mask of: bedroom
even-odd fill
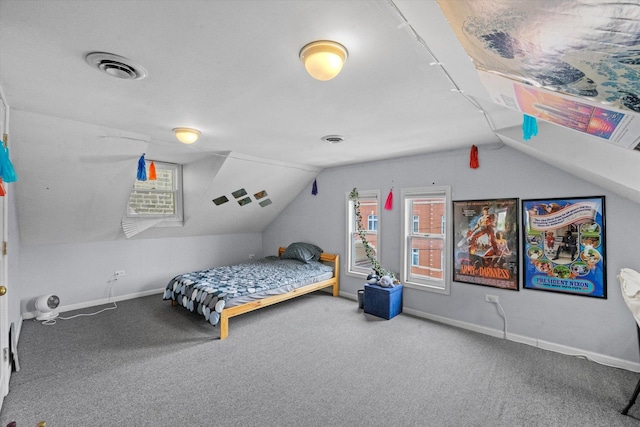
[[[46,10],[37,15],[39,28],[15,29],[39,2],[0,1],[0,84],[11,108],[9,145],[20,181],[8,185],[9,223],[9,322],[19,324],[22,315],[32,313],[34,297],[51,292],[61,295],[63,308],[87,307],[104,301],[114,271],[126,271],[115,286],[115,296],[125,298],[159,293],[169,279],[180,272],[244,261],[252,254],[258,257],[274,254],[278,247],[294,241],[309,241],[322,246],[325,251],[345,255],[347,195],[351,189],[376,190],[384,197],[392,186],[397,197],[403,188],[451,185],[453,200],[590,196],[605,195],[607,222],[607,299],[587,298],[521,289],[518,293],[453,282],[449,296],[407,288],[404,311],[484,333],[500,335],[505,323],[493,305],[484,302],[485,293],[497,293],[507,316],[511,337],[562,352],[572,350],[635,372],[640,369],[634,322],[622,299],[615,275],[621,267],[640,268],[637,258],[639,195],[637,153],[539,120],[540,133],[526,144],[522,139],[522,114],[503,108],[478,95],[500,136],[492,131],[485,118],[459,94],[452,93],[450,84],[408,32],[396,33],[402,22],[388,2],[359,2],[362,9],[375,12],[379,32],[366,33],[389,53],[402,44],[393,60],[408,61],[427,77],[399,74],[398,66],[380,69],[391,77],[366,83],[388,89],[368,93],[358,82],[368,70],[353,43],[341,75],[320,88],[306,74],[296,55],[304,42],[321,37],[339,37],[339,30],[326,35],[320,28],[334,15],[315,13],[325,19],[286,43],[286,62],[263,83],[258,73],[234,77],[232,64],[222,66],[206,59],[203,65],[235,78],[262,100],[257,108],[244,111],[250,95],[213,93],[204,100],[193,98],[193,88],[181,81],[180,89],[192,92],[171,92],[177,102],[149,123],[131,124],[133,114],[145,115],[150,106],[127,93],[142,96],[135,85],[175,71],[162,71],[163,61],[132,47],[128,37],[94,36],[65,45],[74,34],[69,28],[63,43],[53,36],[60,27],[46,22]],[[149,229],[128,240],[122,232],[121,218],[134,177],[137,160],[144,151],[150,159],[179,161],[192,166],[187,172],[195,184],[185,188],[187,225],[179,229]],[[420,5],[397,0],[396,4],[460,86],[473,95],[483,93],[475,71],[435,1]],[[149,80],[114,82],[87,67],[81,56],[86,50],[103,49],[136,59],[149,69]],[[267,191],[276,201],[270,210],[246,213],[238,207],[221,216],[211,199],[240,187]],[[380,213],[381,261],[390,270],[401,271],[400,207]],[[212,123],[192,148],[175,146],[171,128],[183,125],[202,126],[225,112],[225,123]],[[341,294],[354,299],[362,280],[341,272]],[[34,84],[48,77],[38,64],[52,62],[60,92]],[[129,104],[117,121],[96,120],[121,104],[124,98]],[[232,145],[233,132],[247,126],[248,147]],[[259,33],[248,33],[239,45],[255,53]],[[345,143],[328,145],[318,138],[335,133],[348,135]],[[479,146],[479,169],[469,169],[469,150],[472,144]],[[199,52],[186,55],[174,46],[170,53],[178,61],[198,60]],[[39,43],[47,52],[30,58],[16,51],[36,48]],[[204,108],[218,107],[196,119],[189,115],[196,104]],[[286,107],[291,115],[284,119],[263,114]],[[152,26],[137,22],[135,35],[141,37]],[[79,99],[91,107],[70,115]],[[358,14],[352,10],[340,20],[352,22]],[[216,23],[229,32],[232,24],[219,19]],[[318,195],[311,195],[312,180],[317,179]],[[101,17],[117,16],[116,11],[105,9]],[[248,25],[258,26],[259,18],[252,14]],[[359,89],[339,97],[351,84]],[[78,81],[62,73],[68,66]],[[73,86],[93,88],[77,94]],[[308,159],[308,163],[293,159],[293,153]],[[293,131],[294,117],[304,124]],[[109,25],[84,19],[85,25]],[[374,122],[384,116],[383,131]],[[293,115],[302,105],[309,113]],[[197,25],[183,37],[193,38]],[[385,37],[394,42],[389,46],[381,42]],[[305,164],[304,171],[289,165]],[[255,162],[257,156],[271,161]],[[367,115],[359,113],[368,104]]]

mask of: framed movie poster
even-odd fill
[[[522,200],[523,224],[523,250],[524,288],[569,294],[602,298],[607,298],[606,273],[605,228],[604,195],[595,197]]]
[[[518,199],[514,198],[502,199],[459,201],[453,201],[454,223],[454,247],[453,280],[455,281],[513,290],[517,291],[519,278],[518,267],[519,234],[518,229]]]

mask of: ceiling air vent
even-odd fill
[[[344,141],[344,137],[339,135],[326,135],[321,138],[321,140],[331,144],[335,144],[340,143]]]
[[[143,67],[127,58],[114,54],[103,52],[91,52],[85,55],[85,59],[88,64],[93,67],[113,77],[124,79],[141,79],[147,76],[147,72]]]

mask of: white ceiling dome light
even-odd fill
[[[331,80],[339,74],[348,56],[347,49],[342,45],[334,41],[326,40],[318,40],[310,43],[304,46],[299,53],[299,57],[308,73],[314,78],[321,81]]]
[[[173,128],[173,131],[177,139],[184,144],[191,144],[197,141],[201,134],[199,130],[191,128],[183,127]]]
[[[50,294],[48,295],[43,295],[37,298],[35,303],[35,307],[38,312],[37,315],[36,320],[41,321],[45,321],[55,319],[60,314],[54,310],[59,306],[60,301],[59,297],[55,295]]]

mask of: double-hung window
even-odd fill
[[[403,283],[409,287],[427,290],[435,292],[449,294],[450,275],[448,262],[451,252],[447,222],[450,215],[450,186],[421,188],[403,189],[401,194],[403,230]]]
[[[126,218],[152,221],[159,225],[178,226],[182,224],[183,218],[182,193],[182,165],[154,161],[157,179],[144,181],[136,180],[129,197]]]
[[[367,256],[365,246],[358,231],[357,218],[354,211],[355,202],[351,198],[349,192],[347,195],[347,274],[367,276],[372,270],[372,266]],[[379,217],[380,208],[379,201],[379,191],[375,190],[369,191],[358,191],[358,199],[363,233],[375,259],[380,260],[378,250],[380,246],[379,233],[380,222]]]

